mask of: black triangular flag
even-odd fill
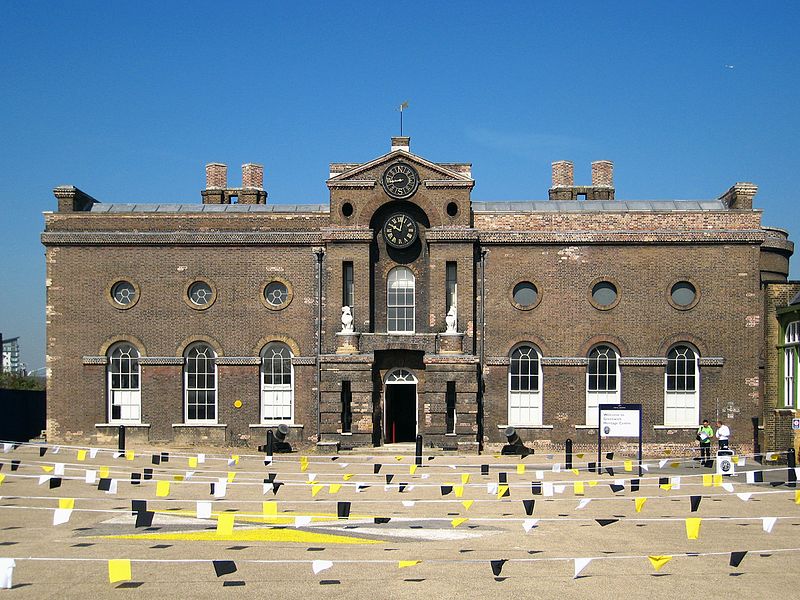
[[[696,496],[690,496],[691,513],[692,512],[696,512],[700,504],[702,497],[698,495],[694,495]]]
[[[144,468],[144,474],[143,479],[146,480],[152,480],[153,476],[153,469],[151,468]]]
[[[735,551],[731,553],[729,565],[733,567],[738,567],[744,558],[748,551]]]
[[[165,463],[169,462],[169,453],[167,452],[162,452],[160,456],[161,462]]]
[[[510,486],[506,485],[502,490],[502,492],[500,495],[501,498],[506,497],[510,497]]]
[[[487,464],[482,464],[480,467],[481,471],[481,475],[484,476],[489,475],[489,465]]]
[[[619,521],[619,519],[595,519],[597,523],[603,527],[610,525]]]
[[[11,465],[11,471],[17,471],[21,463],[20,464],[20,460],[12,460]]]
[[[441,489],[441,496],[445,496],[451,493],[453,489],[453,485],[442,485],[440,489]]]
[[[539,481],[532,481],[531,486],[531,490],[533,495],[541,495],[542,493],[542,483]]]
[[[505,563],[507,562],[507,559],[501,559],[499,560],[492,560],[491,565],[492,571],[494,576],[499,576]]]
[[[754,482],[759,482],[757,483],[763,482],[763,471],[754,471]]]
[[[40,447],[39,450],[39,456],[41,457],[45,456],[45,455],[47,451],[47,447]]]
[[[153,454],[155,455],[152,455],[151,460],[152,464],[156,465],[160,465],[161,461],[161,456],[157,454]]]
[[[589,462],[587,466],[589,472],[593,472],[596,471],[596,462]]]
[[[785,482],[781,481],[773,481],[769,484],[773,487],[778,487],[784,485]]]
[[[631,492],[634,492],[639,491],[640,485],[640,480],[638,479],[632,479],[631,478],[630,483]]]
[[[401,482],[399,483],[398,484],[398,489],[399,493],[403,493],[407,486],[409,484],[405,482]]]
[[[268,476],[265,480],[264,478],[264,483],[270,483],[274,482],[275,478],[277,474],[275,473],[268,473]]]
[[[273,490],[273,495],[277,495],[279,489],[283,484],[282,482],[274,481],[272,482]]]
[[[394,476],[393,474],[385,474],[386,484],[390,484]]]
[[[373,470],[374,474],[378,474],[380,472],[382,465],[379,463],[377,463],[373,465]]]
[[[374,519],[374,523],[377,524],[384,524],[389,522],[391,518],[385,517],[375,517]]]
[[[614,452],[609,452],[607,453],[606,454],[606,459],[609,460],[613,460],[614,458]]]
[[[213,495],[215,494],[215,488],[216,484],[215,482],[211,482],[210,485],[210,494]]]
[[[670,483],[669,478],[670,477],[659,477],[659,485],[666,485]]]
[[[535,504],[535,500],[533,499],[524,499],[523,502],[524,508],[527,515],[529,516],[533,514]]]
[[[62,484],[62,478],[60,477],[52,477],[49,481],[49,488],[52,489],[60,487]]]
[[[616,484],[610,484],[610,487],[613,493],[617,493],[623,491],[624,491],[624,485]]]
[[[98,488],[96,488],[100,491],[110,491],[111,479],[109,478],[101,478],[98,483]]]
[[[613,467],[606,467],[605,469],[608,474],[613,477],[614,475],[614,471]]]
[[[272,460],[270,459],[266,459],[262,462],[264,462],[264,466],[270,466],[272,462]],[[258,448],[261,449],[261,447]]]
[[[507,473],[505,472],[502,472],[498,473],[498,483],[503,484],[507,483]]]
[[[340,456],[335,456],[331,457],[332,462],[333,461],[336,461],[339,457]]]
[[[132,472],[131,475],[131,484],[134,485],[139,485],[141,482],[141,474],[136,472]]]
[[[143,512],[147,510],[147,500],[131,500],[131,507],[132,513]]]
[[[237,571],[237,567],[234,561],[220,560],[214,560],[213,563],[214,568],[217,577],[233,573]]]
[[[146,511],[137,512],[136,517],[135,528],[148,527],[152,526],[153,518],[155,513],[152,511],[148,511],[144,510]]]
[[[349,519],[351,504],[349,501],[339,501],[337,504],[337,513],[339,519]]]
[[[357,484],[357,492],[360,492],[369,488],[370,487],[369,485],[361,484]]]

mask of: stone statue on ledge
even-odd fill
[[[353,317],[349,306],[342,306],[341,311],[342,312],[341,321],[342,324],[341,333],[353,333]]]
[[[446,324],[446,334],[453,334],[457,333],[457,324],[456,307],[452,305],[445,318]]]

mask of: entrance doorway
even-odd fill
[[[385,428],[384,435],[385,443],[415,442],[417,431],[417,380],[411,372],[405,369],[395,369],[386,376],[384,400]]]

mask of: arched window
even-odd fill
[[[542,375],[540,355],[537,349],[529,345],[520,345],[511,352],[508,389],[508,424],[520,426],[526,425],[537,426],[542,424]]]
[[[788,324],[785,331],[784,364],[784,407],[793,408],[796,406],[798,394],[798,388],[796,375],[799,363],[798,355],[800,354],[800,321],[796,321]]]
[[[216,354],[210,346],[202,342],[190,345],[185,352],[184,384],[185,392],[185,422],[190,423],[216,423],[217,417],[217,395]]]
[[[109,407],[109,423],[141,423],[141,402],[139,352],[133,345],[127,342],[122,342],[113,345],[108,352],[107,384]]]
[[[387,333],[414,333],[415,329],[415,278],[413,272],[405,267],[396,267],[390,271],[387,282]]]
[[[699,374],[698,355],[690,346],[681,344],[670,349],[667,356],[667,365],[665,375],[665,395],[664,424],[670,426],[697,426],[699,421]]]
[[[620,402],[621,378],[618,352],[608,345],[600,345],[591,349],[588,356],[588,365],[586,379],[586,425],[597,427],[598,423],[598,404],[615,404]]]
[[[266,345],[261,354],[262,361],[261,370],[261,422],[265,423],[278,421],[292,423],[293,419],[293,369],[291,361],[292,355],[289,347],[282,343],[274,342]]]

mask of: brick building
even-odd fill
[[[111,441],[117,424],[128,424],[128,435],[152,442],[262,444],[266,428],[288,423],[294,442],[338,441],[345,447],[413,440],[418,432],[437,446],[475,450],[480,442],[500,442],[509,423],[530,443],[595,442],[598,402],[643,403],[646,446],[693,444],[698,420],[722,416],[730,422],[738,447],[752,446],[752,417],[763,418],[765,335],[768,285],[785,283],[793,247],[784,231],[761,226],[761,211],[753,208],[754,184],[738,182],[719,198],[705,201],[617,201],[611,161],[593,162],[591,185],[574,185],[572,162],[554,162],[549,200],[525,202],[472,202],[471,164],[434,163],[410,152],[410,138],[393,138],[390,152],[364,164],[333,163],[328,181],[329,203],[314,205],[269,205],[261,165],[243,165],[241,188],[228,187],[226,165],[208,164],[201,204],[104,204],[70,185],[54,189],[59,211],[46,214],[48,358],[48,434],[52,439]]]

